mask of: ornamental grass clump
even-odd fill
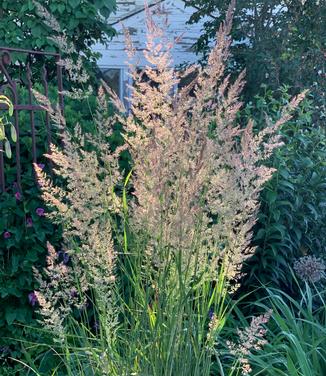
[[[133,82],[128,107],[103,83],[119,113],[108,119],[105,115],[106,104],[103,89],[99,90],[99,110],[96,115],[97,134],[82,135],[78,126],[74,135],[69,135],[62,126],[65,120],[49,107],[45,98],[36,94],[61,128],[63,150],[53,146],[47,157],[53,162],[53,170],[61,179],[61,185],[55,185],[36,165],[35,168],[45,201],[52,208],[51,216],[64,226],[64,250],[72,258],[68,268],[73,277],[68,284],[70,289],[75,288],[79,301],[86,296],[86,303],[92,308],[93,326],[90,326],[89,313],[72,321],[70,312],[61,323],[66,336],[63,347],[56,353],[65,359],[58,367],[69,375],[209,375],[213,367],[223,372],[223,364],[219,361],[219,340],[232,306],[232,294],[239,284],[242,264],[255,250],[250,244],[263,184],[271,178],[274,170],[262,164],[282,142],[277,133],[279,127],[290,118],[290,114],[304,96],[297,96],[283,112],[281,119],[255,135],[252,121],[243,129],[236,123],[236,116],[242,104],[239,98],[244,85],[244,72],[234,81],[225,73],[231,40],[230,35],[234,3],[232,3],[225,22],[221,26],[206,67],[190,67],[184,73],[175,72],[172,65],[171,51],[174,43],[166,41],[165,32],[147,9],[148,39],[144,55],[149,65],[140,73],[136,67],[137,56],[126,31],[130,73]],[[40,313],[43,315],[64,301],[69,306],[66,296],[54,298],[50,282],[41,283],[42,299],[39,299]],[[113,151],[107,141],[112,125],[117,118],[122,124],[125,144]],[[126,148],[132,157],[132,170],[119,173],[119,154]],[[191,83],[179,90],[176,89],[182,77],[197,72]],[[237,358],[234,365],[241,367],[244,364]],[[48,283],[50,295],[43,288]],[[260,335],[259,344],[265,343]]]

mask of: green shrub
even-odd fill
[[[261,195],[261,206],[255,231],[254,244],[257,248],[256,253],[248,263],[246,270],[248,274],[244,281],[247,286],[257,285],[257,281],[263,283],[281,287],[293,292],[296,290],[289,268],[297,258],[307,254],[312,254],[323,257],[326,247],[326,239],[324,235],[326,228],[326,132],[325,127],[317,126],[313,118],[314,109],[313,100],[308,97],[300,105],[294,117],[289,122],[282,126],[281,131],[284,146],[275,152],[270,164],[277,170],[272,180],[266,184],[265,188]],[[286,88],[282,88],[277,98],[273,92],[267,90],[264,97],[256,97],[254,102],[246,106],[245,111],[246,116],[252,116],[255,120],[255,126],[260,130],[267,114],[275,119],[279,118],[282,107],[290,100]]]

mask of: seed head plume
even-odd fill
[[[33,4],[35,5],[37,14],[42,20],[46,26],[53,30],[53,35],[47,38],[55,43],[61,54],[66,56],[56,63],[65,68],[65,72],[69,77],[71,84],[84,85],[89,83],[90,77],[88,73],[84,68],[84,56],[76,49],[74,45],[69,39],[67,35],[56,19],[47,9],[47,8],[37,1],[33,0]],[[74,99],[82,99],[89,96],[94,92],[90,84],[86,90],[73,86],[70,91],[63,91],[63,94]]]
[[[35,293],[39,308],[40,313],[42,317],[42,323],[50,332],[54,333],[55,340],[58,341],[63,342],[65,338],[64,322],[68,315],[71,314],[72,307],[82,307],[85,303],[83,296],[81,294],[77,294],[74,277],[64,262],[59,260],[59,254],[48,241],[47,246],[48,254],[46,260],[46,266],[44,269],[43,273],[35,269],[34,273],[39,284],[39,289]]]
[[[148,64],[142,72],[137,71],[136,66],[130,63],[133,83],[129,114],[121,119],[127,131],[126,140],[134,162],[132,182],[136,199],[132,215],[132,224],[137,231],[145,232],[148,236],[150,253],[153,259],[164,263],[168,258],[166,250],[180,254],[189,277],[199,270],[209,270],[210,278],[214,277],[219,266],[223,262],[229,281],[239,279],[242,263],[255,251],[251,246],[252,231],[259,206],[258,198],[264,183],[272,177],[273,169],[262,164],[281,143],[277,131],[281,125],[291,117],[291,112],[302,99],[304,94],[295,98],[277,123],[268,125],[261,133],[255,135],[252,121],[242,130],[235,120],[242,104],[239,99],[244,83],[245,71],[234,81],[225,72],[231,41],[230,34],[235,3],[232,1],[226,20],[221,26],[217,34],[215,47],[211,51],[206,67],[190,67],[187,72],[196,72],[197,76],[189,85],[179,91],[174,90],[183,76],[172,69],[172,43],[165,41],[164,29],[154,22],[153,16],[148,11],[147,18],[148,37],[144,55]],[[116,97],[113,102],[121,107]],[[134,51],[129,51],[129,56],[134,56]]]
[[[60,134],[62,138],[63,149],[52,145],[50,153],[45,155],[53,164],[53,174],[57,177],[55,185],[49,176],[36,165],[34,167],[43,198],[45,202],[51,210],[49,216],[63,227],[63,246],[71,261],[71,267],[64,267],[69,278],[61,279],[65,282],[65,290],[69,291],[73,290],[84,293],[91,290],[95,287],[98,295],[97,304],[107,313],[111,309],[113,284],[115,280],[115,253],[112,239],[111,222],[111,215],[121,210],[121,200],[115,192],[117,185],[121,183],[121,177],[118,164],[120,148],[112,152],[107,141],[108,136],[112,133],[112,119],[106,117],[103,88],[99,90],[98,107],[95,118],[97,129],[94,135],[82,135],[80,127],[76,125],[74,134],[70,134],[60,123]],[[56,304],[50,303],[57,301],[63,286],[59,289],[50,282],[53,278],[42,278],[41,273],[37,273],[41,288],[37,293],[44,304],[40,304],[42,316],[49,318],[53,313],[53,321],[59,323],[58,317],[65,317],[57,309]],[[54,262],[50,261],[45,270],[45,275],[49,277],[53,270]],[[37,96],[50,113],[56,110],[42,102],[42,96]],[[53,248],[49,248],[50,252],[48,260],[54,259]],[[51,299],[46,294],[47,289],[52,291]],[[54,112],[52,118],[56,119],[60,116]],[[113,319],[110,325],[115,324]]]
[[[237,329],[238,339],[236,343],[228,341],[227,345],[231,355],[235,356],[239,363],[241,367],[242,375],[247,375],[251,374],[252,370],[248,357],[252,351],[256,351],[260,350],[263,346],[267,344],[267,340],[264,338],[267,331],[263,326],[270,320],[272,313],[271,309],[264,314],[253,318],[252,318],[250,326],[242,330]]]

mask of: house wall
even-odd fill
[[[98,44],[94,48],[96,52],[100,52],[102,56],[98,61],[98,65],[104,73],[105,78],[112,88],[119,87],[119,94],[121,98],[128,97],[128,87],[127,83],[131,84],[128,73],[127,56],[125,49],[125,43],[122,23],[116,22],[122,18],[124,27],[128,28],[132,41],[137,52],[136,58],[137,64],[140,68],[144,67],[147,63],[143,55],[143,51],[146,44],[146,23],[144,7],[144,0],[126,0],[122,1],[118,1],[118,9],[117,14],[110,18],[109,22],[114,25],[118,35],[112,39],[107,46]],[[196,9],[185,7],[183,0],[166,0],[162,1],[156,0],[146,2],[150,5],[157,4],[150,9],[154,14],[154,19],[159,22],[167,16],[168,21],[167,36],[168,40],[175,42],[172,52],[173,66],[179,66],[185,63],[192,63],[197,61],[197,57],[194,51],[193,46],[197,40],[201,32],[204,22],[188,26],[187,21]],[[116,74],[117,68],[120,72],[119,82],[118,83]],[[163,13],[164,17],[158,16]]]
[[[111,15],[109,19],[109,23],[111,23],[111,24],[116,22],[123,17],[124,17],[144,7],[144,0],[117,0],[116,3],[117,10],[116,13]],[[151,4],[151,1],[148,1],[149,4]]]
[[[187,22],[195,9],[189,7],[185,8],[183,0],[166,0],[161,2],[157,7],[167,13],[169,24],[167,32],[169,40],[175,40],[181,36],[180,42],[176,43],[172,54],[175,67],[186,62],[193,62],[197,60],[197,57],[193,50],[193,46],[200,35],[203,23],[188,25]],[[114,25],[118,35],[106,46],[99,44],[95,45],[95,51],[100,52],[102,55],[98,62],[99,67],[125,67],[127,58],[124,48],[125,48],[122,24],[118,23]],[[128,28],[135,47],[138,52],[137,58],[139,62],[139,66],[144,66],[146,63],[141,52],[144,49],[146,41],[146,31],[145,12],[143,11],[128,18],[123,21],[124,26]],[[120,18],[126,14],[125,11],[131,12],[138,9],[143,4],[143,0],[128,0],[119,2],[121,8],[118,12]]]

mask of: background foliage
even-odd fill
[[[326,67],[324,54],[326,50],[326,2],[317,0],[302,1],[298,0],[289,1],[279,0],[237,0],[232,34],[234,42],[232,47],[233,57],[232,69],[247,68],[247,85],[246,90],[248,97],[258,93],[263,83],[275,89],[284,84],[290,85],[295,91],[307,87],[314,86],[316,91],[324,98],[326,86]],[[197,42],[197,50],[205,56],[209,48],[209,42],[215,35],[229,5],[229,0],[185,0],[187,5],[194,6],[197,10],[190,19],[191,23],[197,22],[204,17],[210,16],[205,23],[204,29]]]
[[[43,216],[44,206],[39,196],[39,191],[35,181],[31,159],[31,139],[29,129],[29,120],[28,115],[22,113],[20,117],[21,137],[22,193],[17,189],[15,159],[5,158],[6,191],[0,197],[1,218],[0,223],[0,349],[0,358],[3,367],[7,362],[9,356],[19,355],[19,348],[15,346],[14,338],[21,336],[23,332],[28,336],[28,330],[23,330],[22,325],[31,325],[34,317],[34,308],[31,294],[36,287],[33,275],[33,267],[39,267],[43,265],[46,252],[46,244],[47,240],[59,245],[60,239],[60,230]],[[37,139],[39,163],[44,162],[42,155],[46,150],[46,139],[45,126],[41,118],[37,118],[36,124],[38,131]]]
[[[6,169],[7,191],[1,195],[0,206],[1,210],[0,231],[0,297],[1,301],[0,314],[0,357],[3,372],[5,372],[5,365],[10,362],[9,357],[19,357],[20,349],[14,339],[21,337],[23,332],[26,338],[33,333],[25,327],[35,323],[33,292],[37,287],[33,275],[33,268],[43,267],[46,250],[46,242],[50,241],[60,252],[61,230],[42,215],[43,206],[35,180],[32,167],[30,127],[28,114],[20,112],[20,124],[21,160],[23,173],[22,180],[22,193],[19,192],[15,181],[15,161],[6,159]],[[59,22],[68,41],[74,44],[77,53],[84,55],[89,67],[96,57],[91,48],[96,41],[105,42],[115,33],[105,20],[115,8],[115,0],[106,1],[98,0],[93,1],[79,0],[60,1],[52,0],[41,3]],[[0,10],[0,45],[5,46],[50,51],[57,51],[57,45],[49,38],[55,32],[43,23],[43,19],[37,12],[33,0],[15,2],[2,0]],[[67,125],[72,127],[78,122],[83,123],[83,129],[90,131],[92,110],[95,106],[95,97],[90,97],[82,103],[66,99],[65,110]],[[44,163],[42,156],[46,150],[46,139],[44,115],[36,118],[38,162]],[[25,82],[23,73],[26,60],[26,55],[16,54],[12,59],[20,62],[20,68],[15,64],[13,76],[21,76],[21,83]],[[32,68],[34,73],[34,86],[36,89],[39,75],[38,68],[44,61],[34,59]],[[52,104],[56,101],[57,95],[55,86],[50,88]],[[22,88],[20,92],[20,101],[26,103],[26,91]],[[47,68],[50,72],[56,68],[50,61],[46,61]],[[9,374],[14,370],[9,368]],[[55,138],[55,130],[52,136]]]
[[[307,254],[313,254],[319,257],[324,257],[326,246],[325,234],[326,226],[326,132],[325,127],[319,126],[313,116],[315,109],[313,97],[309,96],[301,103],[293,119],[283,126],[281,131],[285,145],[281,149],[276,151],[270,163],[277,169],[272,181],[268,182],[261,196],[261,207],[255,233],[254,243],[257,247],[256,253],[247,266],[248,275],[244,285],[257,285],[258,281],[265,284],[269,284],[286,289],[287,293],[295,292],[296,288],[290,270],[295,259]],[[288,88],[284,87],[277,92],[266,90],[264,96],[256,96],[253,102],[249,103],[244,110],[245,117],[254,117],[258,129],[264,124],[266,114],[275,119],[279,117],[282,108],[289,100]]]
[[[115,8],[115,0],[45,0],[40,3],[57,19],[68,38],[75,46],[78,52],[83,52],[87,58],[91,58],[95,56],[92,48],[95,42],[107,42],[114,34],[114,30],[107,24],[106,19]],[[55,43],[48,39],[54,32],[47,26],[36,12],[36,7],[32,0],[1,0],[0,13],[0,45],[12,47],[50,51],[57,51]]]
[[[270,344],[264,353],[252,359],[256,370],[273,374],[298,374],[299,370],[306,376],[312,375],[311,369],[321,375],[325,374],[324,349],[325,307],[315,310],[309,289],[301,291],[290,271],[295,259],[306,254],[314,254],[323,257],[326,247],[325,233],[326,227],[326,145],[324,96],[325,86],[325,3],[312,1],[288,3],[285,11],[276,10],[285,4],[279,0],[263,1],[239,0],[233,33],[236,42],[233,46],[234,59],[229,68],[237,70],[246,66],[248,71],[247,98],[259,92],[252,102],[248,102],[239,117],[245,122],[249,118],[254,118],[257,131],[264,127],[266,114],[274,120],[280,118],[282,109],[289,101],[291,92],[310,86],[314,94],[300,105],[295,117],[281,128],[285,146],[276,152],[269,163],[278,170],[261,195],[262,204],[255,230],[254,243],[257,247],[257,252],[246,265],[247,276],[243,281],[242,293],[262,283],[286,289],[287,295],[278,290],[268,290],[269,299],[256,302],[255,309],[267,309],[273,306],[275,312],[270,327]],[[61,262],[65,254],[60,247],[61,230],[42,215],[43,206],[34,179],[31,163],[31,143],[28,117],[22,113],[20,121],[22,133],[23,195],[17,195],[13,162],[6,158],[6,175],[10,185],[0,199],[0,355],[1,375],[14,375],[14,368],[4,368],[10,362],[9,357],[21,358],[21,348],[16,346],[13,338],[33,338],[33,332],[25,325],[36,324],[32,293],[37,288],[33,276],[32,267],[43,268],[47,239],[61,252]],[[60,22],[78,50],[91,60],[95,57],[91,49],[94,40],[107,41],[113,32],[99,15],[107,16],[114,6],[113,1],[53,0],[42,2]],[[48,39],[52,32],[35,13],[33,1],[11,1],[1,0],[0,44],[53,51],[56,47]],[[215,13],[213,21],[206,24],[206,30],[197,43],[198,50],[205,53],[210,36],[214,34],[228,4],[226,1],[188,0],[188,4],[197,6],[198,12],[192,17],[192,22],[209,13]],[[81,123],[81,130],[92,133],[94,129],[95,97],[90,97],[79,102],[67,100],[65,110],[67,124],[72,130],[76,123]],[[147,288],[137,301],[145,302],[134,327],[152,330],[152,324],[157,318],[147,302],[152,300]],[[46,138],[43,119],[38,118],[39,162],[44,162],[42,155],[46,148]],[[113,151],[121,142],[121,125],[115,124],[115,131],[108,139]],[[239,326],[248,326],[249,321],[237,319],[232,330],[222,321],[231,338],[235,337]],[[137,350],[129,346],[131,337],[127,336],[126,344],[122,349],[133,358]],[[149,360],[149,366],[160,354],[154,346],[148,346],[153,355]],[[128,172],[129,155],[124,155],[120,166]],[[143,274],[143,269],[130,279],[135,287]],[[44,373],[48,372],[50,360],[42,358]],[[28,361],[35,356],[33,347],[25,354]],[[184,352],[178,352],[182,369],[186,357]],[[95,352],[94,358],[99,358],[93,343],[86,343],[90,350]],[[167,315],[172,328],[176,321],[174,315]],[[103,352],[107,350],[107,342],[97,347]],[[277,90],[284,82],[293,86]],[[129,320],[125,320],[126,332],[130,330]],[[158,340],[157,333],[153,331],[153,343]],[[303,305],[290,296],[299,296]],[[198,312],[204,307],[205,302],[198,305]],[[186,309],[191,311],[192,305],[185,304]],[[218,6],[221,11],[217,17],[215,12]],[[209,319],[208,308],[203,315]],[[208,291],[211,287],[209,283],[204,288]],[[23,19],[22,27],[16,22]],[[187,341],[180,341],[187,347]]]

